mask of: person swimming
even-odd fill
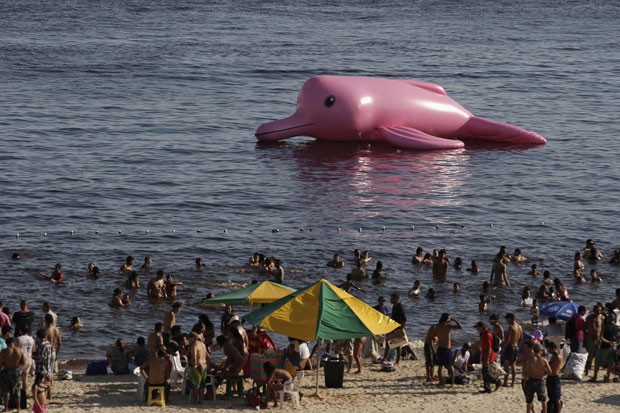
[[[419,280],[415,280],[412,288],[409,290],[408,295],[411,297],[417,297],[420,295],[421,289],[421,284]]]

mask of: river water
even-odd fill
[[[13,312],[25,297],[39,314],[42,301],[50,301],[64,326],[77,314],[86,325],[78,334],[64,330],[64,358],[97,358],[119,336],[131,341],[150,332],[167,307],[146,302],[144,289],[135,294],[133,307],[120,311],[107,307],[113,289],[125,282],[118,270],[127,255],[153,257],[155,268],[164,268],[186,284],[179,288],[179,299],[186,303],[178,321],[187,330],[201,311],[217,319],[219,309],[202,310],[197,305],[208,292],[219,293],[257,277],[244,266],[254,250],[282,258],[290,286],[301,287],[321,277],[340,283],[351,266],[353,248],[367,250],[387,268],[387,281],[356,295],[370,303],[394,291],[403,294],[410,336],[418,337],[447,310],[465,323],[465,331],[454,336],[458,341],[474,337],[478,294],[499,246],[518,247],[536,264],[562,279],[579,305],[610,300],[618,283],[617,269],[603,262],[596,264],[604,284],[575,286],[571,278],[572,256],[591,237],[608,257],[618,245],[618,111],[620,52],[617,44],[620,9],[611,1],[498,1],[342,1],[331,4],[313,1],[214,2],[188,1],[2,1],[0,12],[0,298]],[[544,147],[476,146],[456,151],[412,152],[379,145],[324,144],[302,137],[270,145],[258,145],[253,133],[260,123],[291,115],[302,82],[318,73],[418,79],[441,84],[452,97],[475,114],[524,127],[545,136],[549,143]],[[414,268],[409,261],[416,247],[447,249],[450,258],[477,259],[484,272],[478,276],[452,270],[446,283],[433,282],[429,268]],[[514,286],[496,291],[491,312],[515,311],[520,320],[529,316],[518,308],[522,286],[540,284],[527,275],[528,266],[510,266],[509,276]],[[437,290],[437,300],[411,299],[405,296],[414,279]],[[37,277],[40,271],[50,272],[57,261],[63,264],[66,283],[52,286]],[[329,270],[324,264],[338,251],[347,262],[346,270]],[[96,262],[104,276],[96,281],[84,276],[88,262]],[[203,257],[209,266],[200,272],[193,269],[194,258]],[[464,291],[456,296],[451,293],[451,281],[461,282]],[[10,255],[17,250],[23,259],[11,262]],[[143,272],[141,278],[144,284],[152,274]]]

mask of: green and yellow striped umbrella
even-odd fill
[[[317,282],[250,313],[243,317],[246,322],[257,325],[277,333],[308,341],[319,339],[335,340],[355,338],[389,333],[401,325],[364,302],[335,286],[324,278]]]

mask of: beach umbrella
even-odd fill
[[[258,282],[247,286],[218,296],[203,300],[202,305],[224,304],[231,305],[241,305],[266,304],[270,303],[295,291],[294,289],[280,284],[269,281]]]
[[[389,333],[401,325],[364,302],[341,289],[323,278],[314,283],[274,302],[252,312],[243,317],[245,321],[251,324],[260,326],[274,332],[307,341],[336,340],[358,338]],[[318,394],[318,378],[320,363],[317,361],[317,381],[316,386]]]
[[[566,301],[552,301],[554,302],[543,303],[540,307],[540,315],[551,317],[555,317],[559,320],[569,320],[573,315],[577,314],[578,310],[578,306],[572,302]]]

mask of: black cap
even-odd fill
[[[507,313],[505,316],[506,319],[510,319],[514,320],[515,318],[514,314],[512,313]]]
[[[485,326],[483,322],[480,321],[476,323],[474,327],[475,328],[480,328],[478,327],[484,328]]]

